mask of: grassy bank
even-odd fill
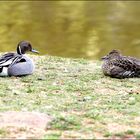
[[[50,124],[50,126],[46,129],[46,133],[42,138],[122,138],[127,137],[140,138],[140,126],[139,128],[140,120],[140,79],[136,78],[130,79],[114,79],[109,77],[105,77],[102,73],[101,68],[101,61],[89,61],[82,59],[68,59],[56,57],[46,56],[32,56],[36,64],[36,69],[33,75],[22,77],[14,78],[16,77],[8,77],[0,78],[0,107],[1,105],[0,112],[12,110],[23,111],[37,111],[49,114],[53,116],[54,120]],[[8,136],[8,133],[4,130],[0,129],[0,136]]]

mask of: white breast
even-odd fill
[[[0,76],[8,76],[8,67],[3,67],[3,69],[1,73],[0,72]]]

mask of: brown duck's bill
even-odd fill
[[[101,57],[102,60],[105,60],[106,58],[106,56]]]
[[[33,49],[32,48],[31,52],[39,54],[39,52],[37,50]]]

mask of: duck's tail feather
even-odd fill
[[[125,70],[123,68],[119,67],[115,67],[111,69],[110,74],[111,77],[120,78],[124,78],[135,77],[136,75],[137,74],[133,71]]]

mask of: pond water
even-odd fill
[[[32,43],[33,47],[40,51],[40,55],[48,54],[57,56],[78,58],[79,57],[90,59],[98,59],[113,49],[118,49],[122,51],[124,55],[129,55],[133,56],[140,57],[140,2],[138,1],[97,1],[51,1],[16,1],[12,2],[8,1],[1,1],[0,4],[0,52],[14,51],[18,42],[22,40],[28,40]]]

